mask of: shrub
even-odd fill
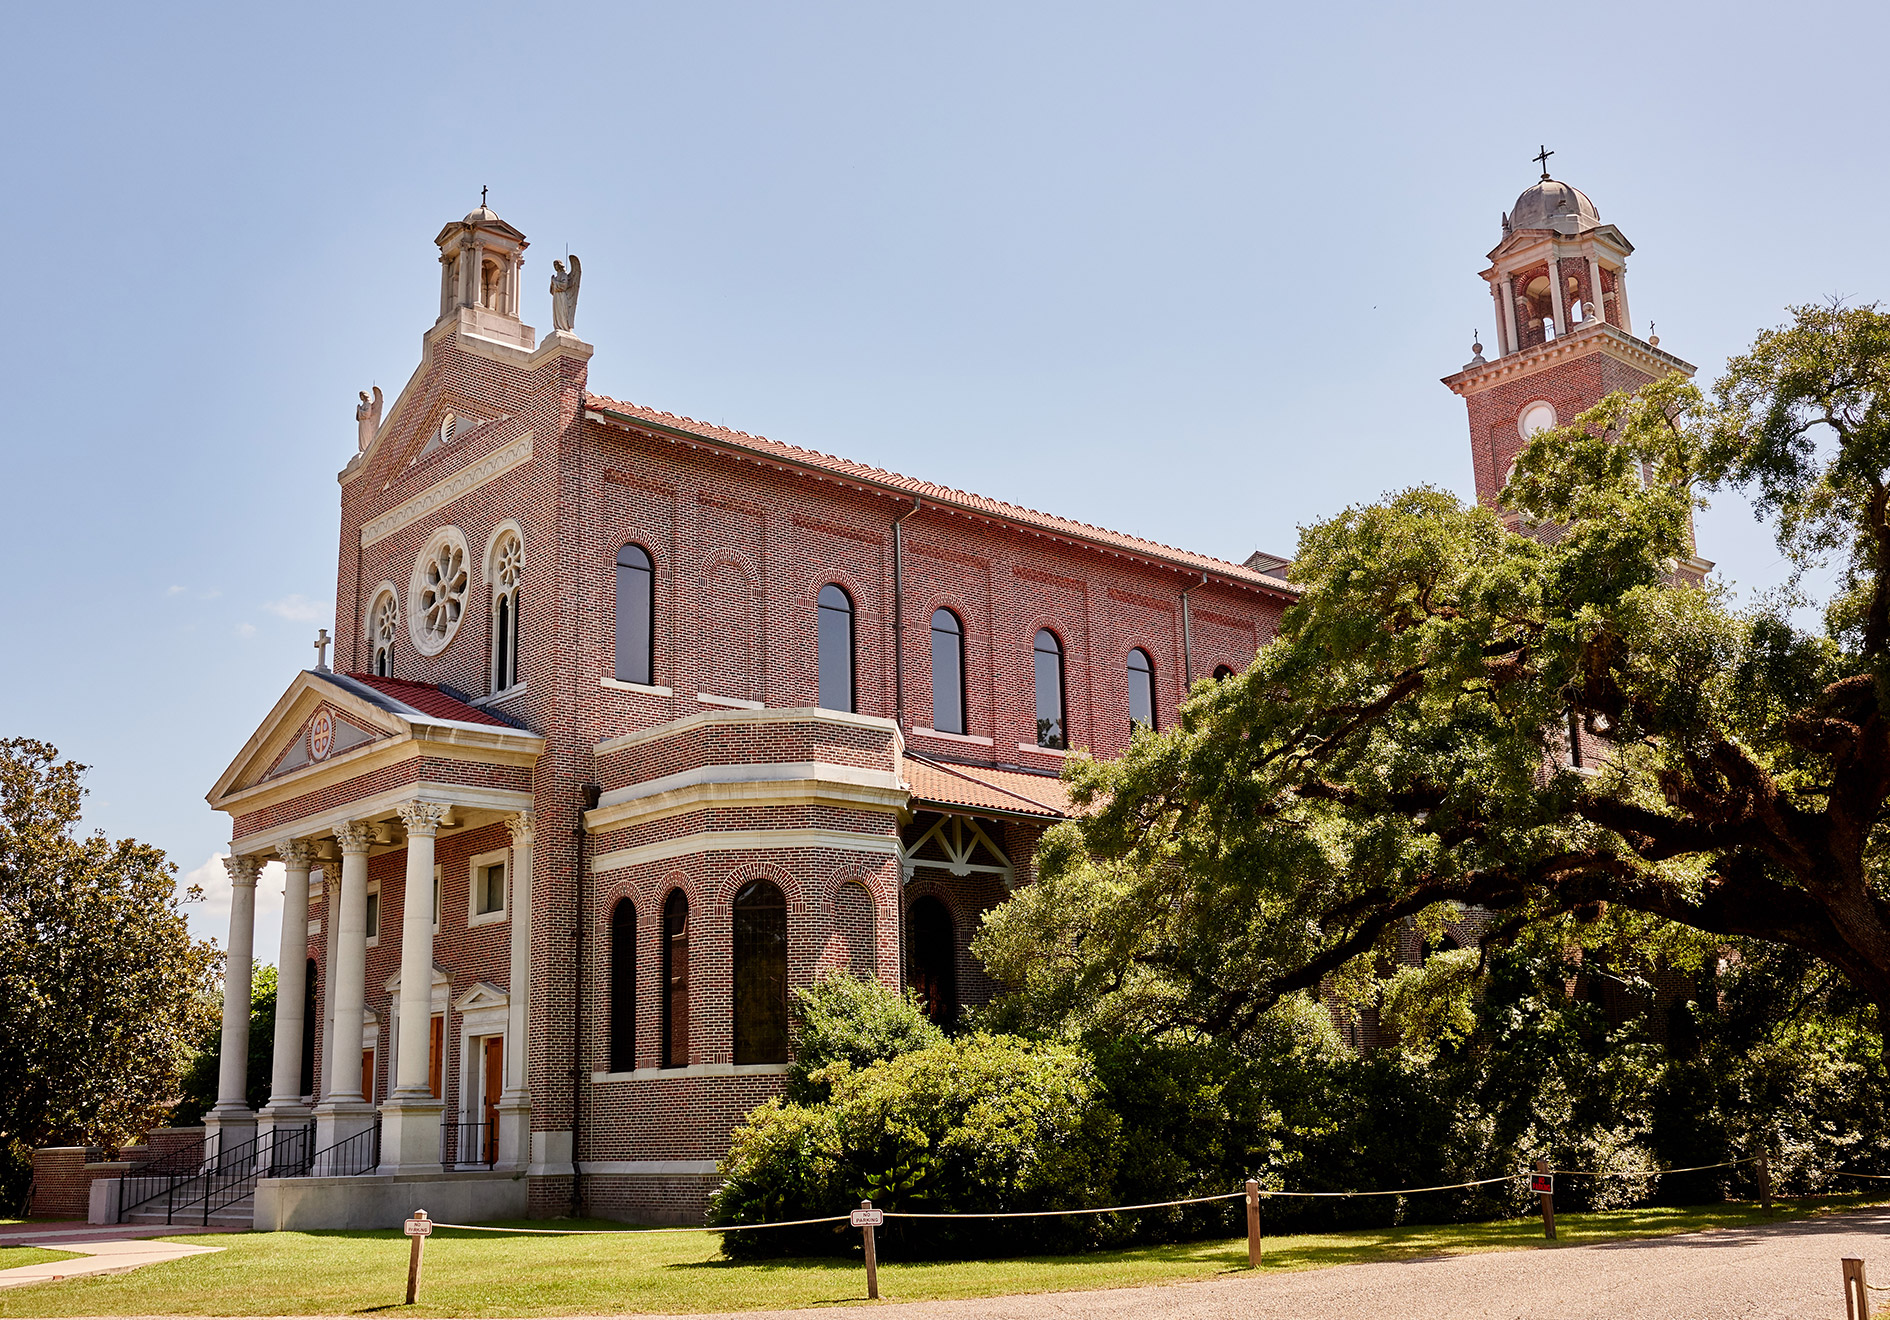
[[[803,1103],[825,1100],[831,1088],[819,1075],[836,1063],[857,1068],[942,1042],[944,1035],[925,1015],[914,992],[909,989],[902,995],[877,981],[864,981],[839,973],[794,993],[794,1011],[798,1028],[787,1084],[787,1099]]]
[[[1089,1060],[1075,1048],[978,1034],[928,1045],[857,1069],[843,1063],[824,1070],[831,1094],[813,1102],[772,1100],[751,1113],[736,1133],[721,1168],[725,1180],[711,1201],[710,1224],[719,1225],[844,1214],[866,1198],[885,1210],[956,1213],[1066,1209],[1104,1204],[1114,1184],[1120,1122],[1100,1099]],[[905,1257],[1012,1254],[1035,1250],[1070,1250],[1096,1238],[1097,1226],[1090,1216],[1049,1219],[937,1221],[889,1220],[881,1233],[889,1251]],[[857,1250],[859,1235],[843,1225],[725,1234],[724,1253],[739,1258]]]

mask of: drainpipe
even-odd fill
[[[920,511],[921,501],[914,497],[912,509],[894,519],[892,526],[893,536],[893,632],[895,667],[895,720],[902,738],[906,728],[903,686],[903,557],[902,522]]]
[[[583,1093],[584,1035],[584,954],[588,931],[584,879],[586,870],[588,835],[584,821],[584,813],[596,808],[600,795],[599,785],[579,784],[580,802],[574,832],[576,863],[574,890],[577,919],[574,937],[572,1108],[572,1155],[573,1173],[571,1211],[573,1217],[582,1217],[581,1170],[582,1166],[581,1103]]]
[[[1184,695],[1192,686],[1191,617],[1189,599],[1190,592],[1209,583],[1208,575],[1203,573],[1200,583],[1192,584],[1181,591],[1182,620],[1184,653]]]

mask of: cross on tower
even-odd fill
[[[318,652],[318,661],[317,670],[324,672],[328,671],[326,652],[331,643],[327,630],[323,628],[318,631],[318,637],[312,644]]]
[[[1547,159],[1555,153],[1550,151],[1543,146],[1539,146],[1539,154],[1533,160],[1541,165],[1541,179],[1547,181],[1550,177],[1547,167]]]
[[[487,197],[488,187],[482,185],[481,196],[481,208],[485,210],[487,203]]]

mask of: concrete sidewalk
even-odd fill
[[[193,1236],[244,1230],[221,1226],[201,1227],[193,1225],[132,1224],[114,1225],[97,1225],[79,1221],[29,1221],[23,1223],[0,1226],[0,1246],[37,1246],[62,1249],[62,1240],[111,1241],[188,1235]]]
[[[0,1290],[82,1276],[125,1272],[145,1265],[181,1259],[189,1256],[218,1252],[224,1248],[145,1240],[127,1237],[105,1240],[69,1240],[54,1234],[51,1239],[28,1242],[10,1242],[6,1245],[29,1245],[82,1254],[78,1258],[0,1269]]]

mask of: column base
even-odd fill
[[[442,1173],[441,1133],[444,1102],[427,1094],[416,1097],[395,1096],[380,1107],[382,1120],[381,1159],[377,1172],[383,1175]]]
[[[531,1150],[531,1107],[529,1095],[521,1094],[516,1096],[502,1095],[498,1105],[498,1147],[496,1168],[515,1171],[527,1168],[530,1162]]]
[[[258,1118],[257,1112],[239,1104],[227,1106],[220,1104],[205,1115],[204,1124],[206,1133],[205,1156],[209,1157],[226,1153],[254,1140],[257,1136]]]
[[[363,1172],[379,1163],[371,1138],[362,1136],[374,1129],[379,1116],[375,1106],[359,1099],[318,1102],[313,1111],[316,1130],[314,1142],[317,1166],[313,1171],[316,1176],[343,1176]]]
[[[259,1155],[267,1169],[267,1176],[297,1176],[304,1171],[315,1150],[312,1111],[298,1099],[280,1103],[273,1100],[258,1113],[257,1130]]]

